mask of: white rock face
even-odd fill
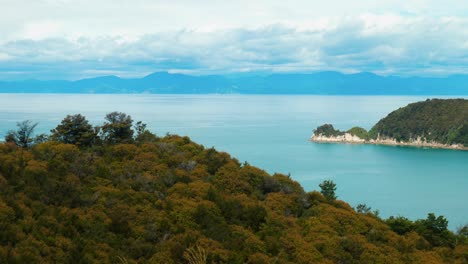
[[[333,142],[338,143],[336,142],[347,143],[365,143],[365,140],[358,137],[349,133],[346,133],[343,135],[332,137],[328,137],[321,134],[316,136],[314,134],[311,138],[311,141],[316,142]]]
[[[464,150],[468,150],[468,148],[460,144],[455,144],[449,145],[436,142],[429,142],[419,137],[415,139],[411,139],[407,142],[399,142],[393,138],[384,138],[380,136],[376,139],[365,140],[358,137],[349,133],[345,133],[344,135],[328,137],[321,134],[318,135],[314,135],[309,139],[313,142],[326,143],[339,143],[362,144],[377,144],[381,145],[404,146],[424,147],[437,148],[451,149]]]

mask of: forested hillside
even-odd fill
[[[447,230],[447,219],[430,213],[427,218],[413,222],[403,217],[381,218],[365,204],[353,209],[345,202],[336,199],[334,182],[325,180],[320,186],[322,192],[307,192],[296,182],[282,174],[271,175],[260,169],[238,161],[226,153],[194,143],[189,138],[172,135],[159,137],[146,130],[146,125],[140,122],[136,123],[127,114],[114,112],[107,115],[102,126],[92,127],[82,115],[67,116],[49,135],[33,136],[35,124],[27,121],[19,123],[17,128],[9,132],[5,142],[0,144],[0,263],[271,263],[468,263],[468,227],[462,228],[456,233]]]
[[[378,135],[384,137],[393,138],[399,141],[406,141],[420,137],[430,142],[433,141],[444,144],[461,144],[468,147],[468,100],[464,99],[429,99],[423,102],[412,103],[391,113],[386,117],[382,119],[369,131],[369,135],[375,139]]]

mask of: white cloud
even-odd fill
[[[360,16],[364,14],[376,14],[378,25],[385,25],[400,17],[392,15],[380,16],[384,14],[407,14],[417,16],[439,17],[444,16],[466,16],[468,12],[468,2],[463,0],[447,0],[443,1],[435,0],[365,0],[353,1],[331,0],[292,0],[288,1],[276,0],[240,0],[236,1],[182,0],[165,1],[161,0],[40,0],[33,1],[26,0],[3,0],[0,15],[0,27],[2,34],[0,38],[6,39],[28,37],[20,31],[25,25],[32,24],[46,20],[57,22],[64,26],[58,31],[65,35],[75,37],[92,37],[104,35],[141,35],[185,29],[209,32],[237,28],[257,28],[275,24],[281,24],[297,28],[323,29],[332,26],[334,20],[347,16],[351,17]]]
[[[302,71],[335,70],[348,72],[367,71],[405,75],[466,73],[468,66],[468,2],[456,0],[437,1],[433,0],[381,0],[341,1],[295,0],[291,1],[269,0],[247,1],[191,1],[185,0],[163,1],[135,0],[131,1],[117,0],[40,0],[36,1],[18,0],[3,0],[0,16],[0,78],[8,78],[7,72],[20,72],[45,78],[54,76],[70,78],[84,77],[102,73],[113,73],[124,76],[139,75],[158,70],[198,73],[223,73],[235,71]]]
[[[21,35],[26,39],[39,40],[53,37],[60,36],[62,26],[60,22],[50,21],[37,21],[35,22],[31,22],[24,25],[24,27],[23,31]]]

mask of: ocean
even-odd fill
[[[441,96],[348,96],[270,95],[156,95],[152,94],[126,95],[60,94],[0,94],[0,138],[8,131],[15,128],[16,122],[28,119],[39,123],[36,133],[49,132],[68,114],[82,113],[95,125],[102,123],[105,114],[114,111],[120,111],[131,115],[135,121],[147,123],[149,129],[161,136],[168,133],[188,136],[198,143],[227,152],[242,162],[246,161],[271,173],[277,172],[288,174],[308,191],[319,189],[318,184],[325,179],[332,179],[337,185],[337,196],[354,206],[362,202],[379,211],[382,217],[401,215],[411,219],[426,218],[430,212],[447,217],[451,230],[468,223],[468,151],[464,151],[369,145],[325,144],[311,143],[309,139],[315,127],[329,122],[339,129],[346,130],[354,126],[360,126],[370,130],[372,125],[392,111],[409,103]]]

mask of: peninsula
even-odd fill
[[[341,131],[336,129],[330,124],[325,124],[314,130],[310,141],[324,143],[342,143],[365,144],[375,144],[423,147],[468,150],[468,100],[464,99],[429,99],[425,101],[413,103],[392,112],[386,117],[382,119],[369,130],[359,127],[354,127],[346,131]]]

